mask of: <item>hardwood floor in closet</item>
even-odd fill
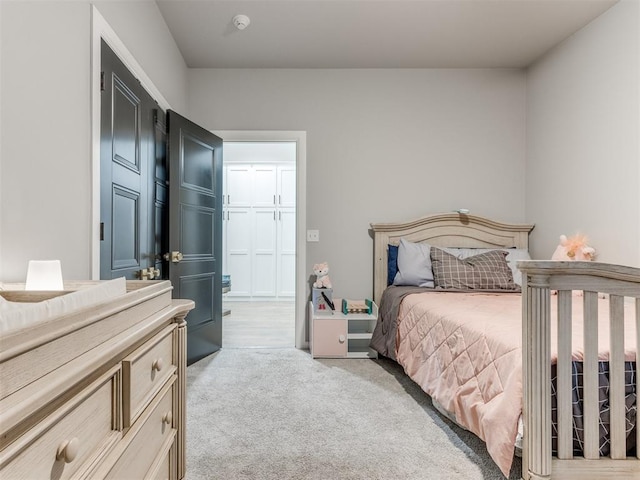
[[[224,302],[223,309],[230,309],[231,313],[223,317],[223,348],[257,348],[261,347],[274,348],[295,347],[295,301],[279,302],[274,301],[256,302],[234,302]]]

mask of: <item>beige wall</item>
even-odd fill
[[[67,273],[87,277],[89,252],[88,232],[90,183],[89,70],[90,48],[90,12],[88,4],[68,2],[3,2],[1,33],[2,91],[2,144],[2,176],[0,188],[2,280],[24,280],[28,259],[60,258]]]
[[[133,56],[138,62],[144,71],[171,106],[174,111],[185,114],[187,107],[187,68],[183,58],[172,37],[155,1],[143,0],[132,1],[94,0],[93,3]]]
[[[527,79],[527,127],[526,220],[537,225],[532,235],[533,255],[538,258],[550,258],[561,234],[569,235],[579,232],[588,235],[601,261],[640,266],[640,6],[636,0],[623,0],[555,48],[529,69]]]
[[[307,272],[318,261],[328,260],[336,294],[358,297],[370,296],[372,291],[373,242],[368,232],[369,223],[410,219],[426,214],[469,208],[474,213],[506,221],[524,221],[525,75],[521,70],[274,70],[189,70],[189,114],[194,121],[212,130],[303,130],[307,132],[307,229],[320,229],[320,243],[307,243]]]
[[[91,226],[91,110],[90,105],[91,43],[91,6],[88,0],[75,1],[42,1],[0,2],[0,124],[2,128],[0,148],[0,281],[24,281],[28,259],[61,258],[65,279],[90,278],[90,246]],[[136,58],[153,82],[176,110],[184,110],[186,103],[186,67],[153,1],[134,2],[99,2],[103,15]]]

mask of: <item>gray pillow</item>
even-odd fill
[[[511,270],[506,260],[507,252],[503,250],[495,250],[462,259],[437,248],[431,248],[431,258],[436,288],[462,290],[502,290],[515,291],[521,289],[514,282]]]
[[[401,286],[414,286],[434,288],[434,280],[431,262],[430,245],[423,243],[413,243],[401,238],[398,250],[397,264],[398,270],[392,285]]]

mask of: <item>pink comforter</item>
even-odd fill
[[[522,369],[521,296],[516,294],[431,292],[408,295],[401,304],[398,316],[396,357],[410,378],[448,411],[454,413],[459,424],[474,433],[486,442],[489,453],[504,474],[508,477],[512,462],[518,422],[522,409]],[[600,359],[608,359],[608,316],[607,303],[603,301],[599,316],[600,326]],[[631,314],[626,316],[625,335],[627,360],[635,361],[635,326]],[[582,331],[581,320],[574,320],[573,334],[574,360],[582,360]],[[574,318],[582,318],[582,297],[574,297]],[[552,326],[552,361],[557,358],[556,333]]]

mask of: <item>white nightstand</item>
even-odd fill
[[[369,347],[371,337],[377,321],[378,309],[377,305],[373,302],[371,314],[344,314],[336,310],[314,311],[313,304],[309,302],[308,310],[311,327],[310,332],[310,349],[313,358],[323,357],[328,358],[377,358],[377,352]]]

